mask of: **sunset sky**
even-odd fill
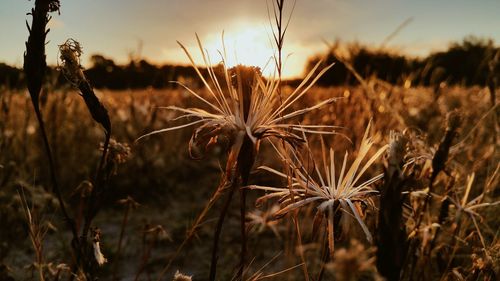
[[[70,37],[80,41],[84,49],[83,63],[88,65],[88,57],[92,54],[99,53],[120,63],[126,62],[130,53],[138,50],[142,42],[141,56],[153,63],[187,63],[186,57],[175,41],[180,41],[197,55],[195,33],[198,33],[213,62],[220,61],[217,50],[221,48],[221,33],[225,31],[225,43],[228,49],[230,63],[252,64],[263,67],[273,53],[270,42],[271,34],[265,0],[93,0],[77,1],[61,0],[61,15],[53,14],[47,54],[49,64],[56,64],[57,46]],[[326,49],[323,39],[331,41],[338,38],[343,42],[357,41],[377,46],[403,22],[409,18],[413,19],[388,45],[405,54],[421,56],[433,51],[445,49],[450,41],[457,41],[468,35],[492,38],[498,44],[500,40],[500,0],[473,1],[469,0],[383,0],[377,1],[363,0],[297,0],[285,44],[285,55],[289,55],[285,67],[285,77],[301,76],[305,62],[311,56]],[[0,62],[18,66],[22,65],[24,45],[28,33],[24,21],[32,19],[25,15],[34,4],[34,0],[0,0]]]

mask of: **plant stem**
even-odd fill
[[[243,280],[245,270],[245,261],[247,249],[246,221],[246,190],[245,188],[248,184],[251,169],[253,165],[255,157],[254,156],[254,145],[248,136],[245,136],[241,149],[239,154],[238,161],[239,172],[241,176],[240,197],[240,223],[241,241],[240,264],[236,280]]]
[[[69,215],[66,208],[58,183],[51,149],[45,129],[45,125],[43,120],[42,115],[39,109],[35,104],[33,100],[34,110],[36,115],[44,145],[46,153],[49,163],[49,168],[51,179],[53,186],[53,193],[55,194],[65,221],[71,231],[73,235],[73,239],[79,246],[78,234],[74,222]]]
[[[209,278],[210,281],[215,281],[218,256],[217,257],[218,250],[219,240],[225,218],[234,193],[234,191],[237,185],[236,182],[238,180],[233,180],[229,189],[229,192],[227,196],[220,214],[215,231],[212,252],[210,269]]]
[[[183,241],[174,254],[169,260],[165,267],[161,271],[157,281],[161,281],[175,259],[181,252],[185,245],[189,244],[188,243],[196,233],[196,230],[199,228],[208,212],[216,201],[221,195],[221,190],[223,187],[224,181],[222,181],[220,185],[212,195],[209,200],[208,204],[204,208],[198,216],[192,226],[187,232],[186,238]]]
[[[154,232],[153,235],[152,239],[147,247],[144,252],[142,258],[141,263],[134,279],[134,281],[138,281],[140,276],[144,271],[149,260],[151,256],[151,253],[156,242],[158,238],[158,232]],[[143,237],[143,242],[145,242],[147,233],[145,233]]]
[[[320,271],[318,275],[317,281],[322,281],[324,274],[326,266],[330,257],[329,252],[329,248],[327,236],[327,231],[325,228],[325,233],[322,240],[323,240],[322,245],[323,245],[321,262],[321,266]],[[332,259],[334,258],[332,257],[331,257]]]
[[[99,207],[96,203],[97,199],[97,194],[103,182],[103,169],[109,145],[110,138],[110,134],[106,133],[105,136],[105,140],[103,148],[103,152],[101,156],[100,162],[95,176],[94,185],[90,194],[87,206],[87,211],[84,226],[82,232],[82,241],[86,241],[87,236],[90,229],[91,223],[93,219],[97,213]]]
[[[307,265],[304,254],[303,247],[302,239],[301,235],[299,221],[298,223],[297,213],[295,212],[292,216],[294,225],[295,225],[297,236],[297,240],[300,258],[303,265],[302,267],[304,275],[304,280],[306,281],[310,281]]]
[[[245,221],[246,213],[246,191],[244,188],[240,188],[240,226],[241,238],[241,242],[240,261],[239,268],[236,281],[237,280],[243,280],[243,277],[245,265],[245,260],[247,244],[246,229]],[[242,184],[242,186],[247,186],[244,184]]]
[[[118,246],[114,263],[115,263],[114,266],[112,280],[118,280],[116,274],[117,274],[118,264],[118,260],[121,252],[121,248],[124,234],[125,229],[127,224],[129,211],[130,211],[130,206],[128,203],[126,208],[121,226],[120,234],[118,244]]]

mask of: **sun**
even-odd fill
[[[224,43],[226,51],[226,63],[230,68],[239,64],[260,67],[264,75],[269,76],[273,75],[275,67],[273,56],[274,52],[273,46],[270,40],[269,34],[265,28],[246,26],[233,31],[228,31],[224,32]],[[206,41],[206,48],[209,55],[212,60],[220,58],[221,56],[219,52],[223,50],[221,35],[217,36],[210,36],[209,40]],[[213,63],[217,63],[219,61],[212,61]]]
[[[232,67],[239,64],[259,67],[265,77],[277,77],[277,72],[274,57],[276,53],[276,48],[271,30],[263,24],[247,23],[242,24],[235,24],[229,29],[222,30],[205,34],[199,34],[204,50],[208,56],[212,65],[220,63],[222,59],[221,55],[225,45],[226,55],[225,62],[228,67]],[[310,46],[304,45],[299,42],[287,41],[282,51],[283,64],[282,67],[282,77],[285,79],[297,78],[302,76],[306,60],[314,53]],[[181,49],[176,44],[175,48],[167,48],[163,50],[163,59],[172,63],[187,64]],[[197,42],[180,41],[190,50],[198,49]],[[193,58],[195,62],[200,63],[203,59],[200,52],[193,52]]]

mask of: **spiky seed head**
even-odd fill
[[[224,55],[221,62],[223,81],[219,81],[220,73],[216,73],[197,35],[198,45],[208,72],[208,79],[203,75],[185,46],[178,42],[183,49],[206,89],[209,97],[205,97],[179,83],[185,89],[208,107],[208,110],[197,108],[180,108],[172,105],[166,108],[183,113],[177,119],[194,117],[199,119],[187,124],[155,131],[140,137],[139,139],[150,135],[179,129],[194,125],[201,125],[194,131],[190,143],[190,151],[194,144],[202,149],[217,141],[218,137],[222,136],[231,142],[230,151],[239,151],[238,140],[245,135],[258,147],[258,141],[267,138],[281,139],[295,146],[299,145],[304,140],[296,132],[308,132],[326,134],[335,134],[335,126],[293,124],[290,119],[304,114],[334,102],[337,98],[331,98],[313,106],[290,112],[291,106],[298,101],[331,66],[326,67],[318,73],[316,72],[321,62],[314,67],[295,90],[282,100],[279,94],[279,80],[272,78],[266,80],[262,78],[257,68],[239,67],[231,71],[226,68]]]

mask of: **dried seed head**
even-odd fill
[[[190,149],[199,148],[202,156],[205,148],[218,141],[220,136],[231,142],[228,148],[231,152],[240,150],[242,142],[238,142],[242,133],[250,139],[255,147],[260,140],[267,138],[280,139],[294,146],[304,142],[298,133],[335,134],[336,126],[326,125],[320,125],[296,124],[292,119],[334,102],[338,98],[331,98],[309,107],[293,111],[294,107],[292,105],[297,103],[332,65],[325,68],[318,73],[316,71],[320,65],[321,61],[310,71],[296,89],[289,94],[284,100],[280,100],[278,79],[265,79],[260,77],[258,69],[250,67],[237,67],[231,70],[227,69],[223,55],[221,66],[225,84],[217,78],[222,75],[216,73],[197,35],[198,44],[205,64],[206,64],[209,78],[205,77],[184,45],[178,42],[184,51],[208,92],[208,97],[204,97],[180,83],[178,83],[192,95],[209,107],[209,111],[199,108],[181,108],[174,105],[166,108],[182,113],[177,119],[188,117],[195,117],[199,119],[183,125],[157,130],[142,136],[138,139],[155,134],[179,129],[194,125],[199,125],[192,137],[190,143]]]
[[[71,272],[71,267],[68,265],[63,263],[57,264],[51,262],[46,265],[48,270],[52,276],[60,276],[61,274],[61,272]]]
[[[78,86],[81,81],[85,80],[85,77],[83,73],[82,68],[80,64],[80,57],[83,52],[80,43],[70,38],[65,41],[62,45],[59,45],[60,61],[58,61],[58,67],[69,82],[70,81],[73,85]]]
[[[116,175],[118,166],[119,165],[124,163],[130,158],[131,150],[130,146],[127,144],[118,142],[114,139],[110,139],[109,143],[108,150],[106,157],[106,164],[108,169],[111,173]],[[104,143],[100,143],[100,151],[104,151]]]
[[[481,253],[474,253],[471,255],[472,265],[472,266],[474,270],[485,271],[493,269],[493,259],[489,256],[487,254]]]
[[[450,131],[456,131],[460,125],[460,124],[462,120],[460,113],[456,110],[453,111],[448,113],[446,118],[447,120],[447,130]]]
[[[405,151],[406,149],[406,145],[408,142],[408,138],[402,134],[398,132],[390,131],[390,141],[387,155],[389,167],[393,167],[399,169],[404,162]]]
[[[177,270],[174,276],[174,277],[173,281],[192,281],[192,276],[185,275],[181,273]]]
[[[65,43],[59,46],[60,60],[58,63],[58,68],[73,86],[79,89],[84,100],[94,120],[102,125],[105,130],[107,135],[110,135],[111,131],[111,124],[107,110],[97,97],[94,92],[89,82],[85,77],[82,66],[80,64],[80,57],[82,53],[82,49],[79,43],[72,39],[68,39]]]
[[[87,181],[89,180],[85,180],[81,182],[80,183],[77,187],[72,194],[80,194],[78,195],[82,198],[87,198],[91,193],[94,187],[92,183],[93,182]]]
[[[101,266],[108,261],[107,260],[102,253],[100,247],[100,239],[101,233],[100,229],[96,228],[94,228],[90,231],[92,231],[93,240],[92,243],[94,252],[94,256],[97,263],[100,267]]]
[[[130,208],[135,209],[139,207],[140,205],[139,203],[134,200],[131,196],[128,196],[125,198],[117,201],[118,204],[128,206]]]
[[[55,11],[59,12],[60,8],[60,1],[58,0],[50,0],[48,7],[48,11],[51,12],[57,12]]]
[[[169,233],[164,228],[162,225],[155,225],[157,226],[150,227],[145,229],[144,232],[146,234],[153,234],[157,239],[161,240],[165,240],[172,241],[172,239]]]

